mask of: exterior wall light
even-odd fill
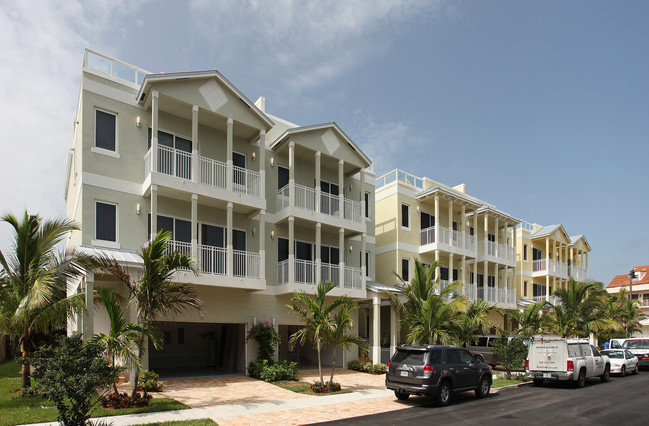
[[[136,126],[139,127],[141,126],[141,118],[142,117],[138,116],[136,118]]]
[[[271,235],[271,239],[274,239],[275,235],[275,231],[273,229],[270,234]]]
[[[251,155],[252,160],[255,161],[256,157],[256,153],[254,150]]]

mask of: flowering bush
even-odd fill
[[[248,334],[246,341],[249,341],[252,337],[258,344],[257,360],[267,360],[272,362],[274,356],[275,348],[280,342],[280,337],[271,325],[269,321],[264,322],[259,320],[259,323],[252,327]]]
[[[135,397],[131,397],[128,393],[110,393],[110,394],[101,398],[101,403],[102,407],[107,408],[112,408],[116,409],[148,406],[152,395],[145,394],[143,397],[140,393],[135,393]]]

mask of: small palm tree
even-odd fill
[[[618,327],[619,325],[614,319],[605,317],[606,293],[601,283],[593,282],[580,282],[570,279],[567,288],[558,289],[553,293],[558,299],[557,305],[561,306],[561,310],[566,324],[569,324],[571,328],[570,337],[586,337],[592,332]]]
[[[537,334],[543,334],[547,326],[548,317],[544,310],[546,308],[552,305],[546,301],[541,301],[528,305],[523,312],[517,311],[507,311],[504,317],[508,320],[515,320],[519,327],[513,332],[516,334],[525,337],[530,337]]]
[[[411,281],[407,282],[395,272],[396,277],[401,281],[406,302],[402,302],[397,295],[391,292],[385,292],[400,315],[402,328],[407,326],[410,331],[406,338],[408,343],[451,344],[458,340],[456,335],[458,314],[466,311],[468,302],[466,298],[459,294],[463,284],[457,281],[438,291],[439,277],[434,278],[434,272],[438,265],[436,261],[428,267],[415,258],[415,270]]]
[[[478,299],[471,302],[465,312],[460,314],[457,324],[457,328],[456,332],[458,343],[464,347],[471,345],[477,341],[477,335],[487,333],[489,329],[495,325],[488,318],[489,312],[496,312],[504,316],[503,311],[494,304],[492,304],[482,299]]]
[[[320,378],[320,382],[324,383],[321,358],[321,350],[323,346],[327,344],[327,339],[331,334],[334,327],[333,312],[340,307],[354,304],[353,300],[347,296],[341,296],[336,298],[328,304],[325,303],[326,295],[337,286],[329,281],[324,281],[318,284],[314,297],[303,291],[293,294],[288,305],[289,309],[294,312],[301,321],[305,324],[304,328],[299,330],[290,337],[289,344],[291,349],[298,343],[303,344],[306,340],[310,340],[313,344],[318,356],[318,366]]]
[[[620,333],[624,337],[629,338],[636,332],[641,331],[640,321],[646,319],[647,315],[643,313],[638,300],[629,300],[627,289],[622,289],[617,295],[608,297],[605,308],[605,316],[616,320],[620,325],[616,328],[612,328],[608,331],[612,333]]]
[[[80,276],[87,258],[73,250],[58,252],[54,249],[70,231],[79,229],[71,221],[63,219],[43,220],[37,215],[30,215],[26,212],[21,220],[10,214],[3,215],[2,220],[14,228],[14,240],[10,252],[0,253],[0,332],[18,337],[22,356],[29,357],[32,349],[32,334],[36,332],[48,332],[65,327],[67,317],[74,312],[80,313],[85,310],[84,294],[66,295],[66,281]],[[22,366],[22,388],[28,388],[31,384],[29,363]]]
[[[141,370],[141,364],[136,350],[142,336],[145,336],[151,340],[155,348],[159,350],[162,346],[162,341],[160,336],[153,328],[146,324],[128,323],[124,315],[118,296],[110,289],[101,287],[95,291],[95,303],[99,303],[103,304],[107,312],[110,322],[110,331],[108,335],[102,333],[94,335],[91,340],[100,344],[106,349],[106,356],[114,368],[116,364],[116,358],[122,359],[127,366],[137,370]],[[118,394],[117,385],[113,383],[114,393]]]
[[[350,299],[350,303],[342,304],[333,315],[332,319],[330,332],[326,338],[326,344],[333,347],[332,371],[329,383],[333,383],[333,379],[334,375],[336,358],[336,348],[348,349],[352,345],[356,345],[363,349],[367,349],[365,340],[355,334],[348,332],[353,327],[351,313],[358,308]]]
[[[108,257],[100,257],[94,264],[96,271],[113,275],[128,288],[130,298],[132,303],[136,303],[139,323],[153,327],[155,321],[182,313],[191,309],[196,309],[202,317],[204,311],[203,304],[197,293],[195,288],[187,284],[173,281],[173,275],[180,270],[187,270],[197,274],[196,263],[187,255],[175,252],[170,252],[168,246],[171,239],[171,233],[160,231],[151,241],[140,250],[140,255],[143,260],[143,270],[137,279],[130,275],[128,270],[118,263],[115,259]],[[144,352],[145,335],[142,334],[138,343],[138,359],[140,363]],[[135,394],[139,379],[139,373],[136,369],[133,387],[133,394]]]

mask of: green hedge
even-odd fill
[[[298,373],[297,362],[291,362],[283,361],[276,363],[271,363],[267,360],[263,359],[255,362],[251,362],[248,367],[248,372],[251,377],[260,379],[269,382],[285,380],[293,380],[297,379]]]
[[[385,374],[387,370],[387,366],[381,363],[375,364],[370,363],[372,362],[362,362],[357,360],[349,361],[347,367],[352,370],[370,373],[375,374]]]

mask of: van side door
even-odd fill
[[[590,345],[593,355],[594,362],[595,366],[595,370],[592,374],[597,376],[603,374],[605,369],[605,363],[603,358],[601,354],[597,348],[592,345]]]
[[[591,377],[596,375],[596,368],[592,354],[591,346],[587,343],[578,343],[582,354],[582,359],[584,360],[587,371],[586,373],[586,377]],[[575,375],[579,372],[575,371]]]

